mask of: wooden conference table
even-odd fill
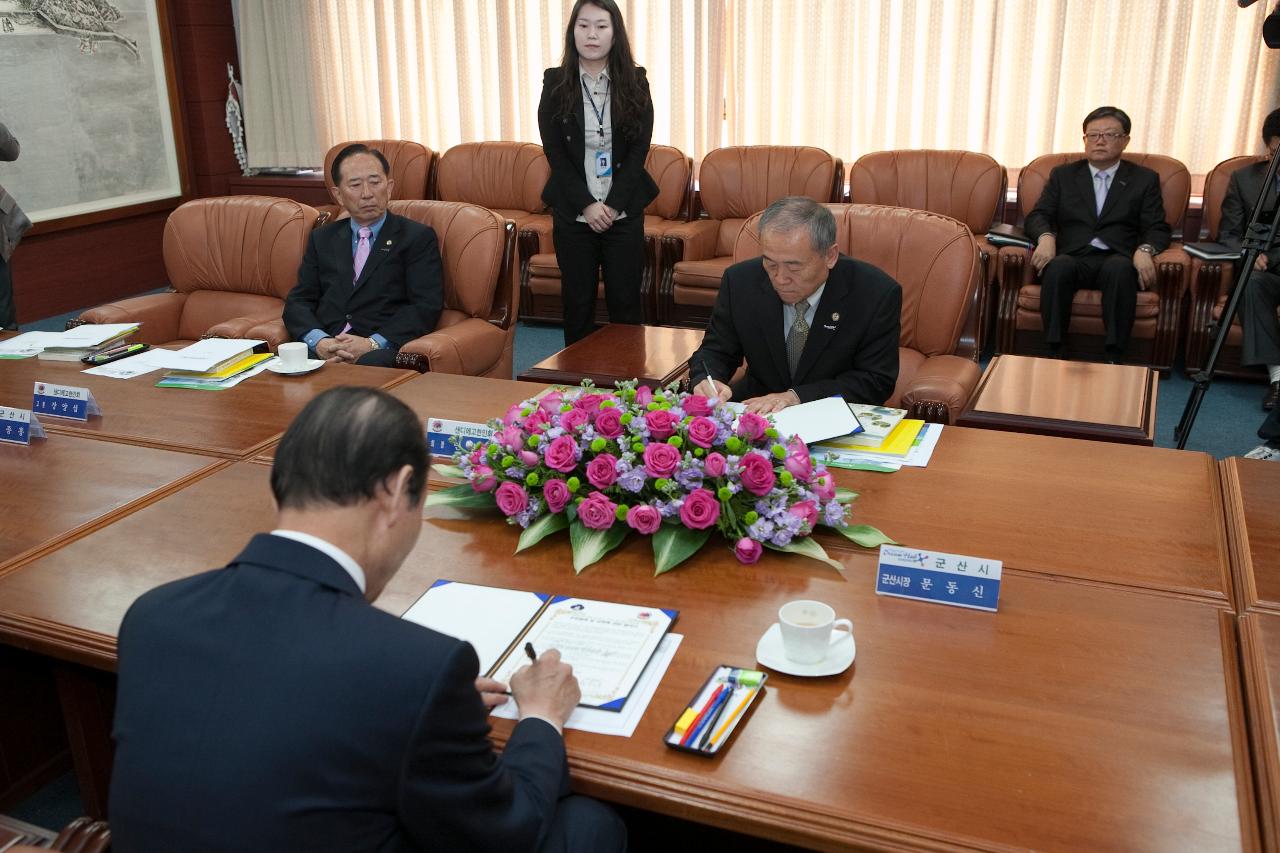
[[[1179,512],[1169,527],[1209,527],[1213,465],[1198,456],[1115,446],[1120,455],[1089,462],[1105,445],[954,428],[947,432],[930,468],[888,475],[841,471],[841,481],[861,490],[857,520],[879,524],[909,545],[954,550],[966,541],[1007,562],[998,615],[875,596],[873,555],[842,541],[823,539],[845,573],[812,561],[768,553],[755,567],[740,567],[723,547],[709,546],[676,571],[654,579],[648,545],[635,537],[600,563],[575,577],[563,534],[515,556],[516,531],[491,515],[428,509],[422,539],[376,605],[398,615],[439,577],[681,609],[683,643],[634,737],[622,739],[571,731],[566,738],[576,783],[582,791],[619,802],[818,849],[910,849],[1233,850],[1258,846],[1249,755],[1228,593],[1217,574],[1225,558],[1220,533],[1140,530],[1112,541],[1119,522],[1105,517],[1126,497],[1146,502],[1129,508],[1131,525]],[[224,563],[271,521],[267,465],[235,463],[220,468],[159,500],[11,571],[0,580],[0,640],[64,660],[110,670],[120,617],[136,596],[160,583]],[[859,649],[854,668],[836,677],[808,680],[779,674],[727,752],[712,760],[674,752],[660,738],[715,664],[754,665],[754,646],[783,602],[797,598],[823,599],[854,621]],[[449,416],[451,378],[426,375],[399,388],[401,396],[423,395]],[[495,414],[528,389],[493,379],[482,386]],[[1145,491],[1113,465],[1144,460]],[[502,741],[511,725],[498,720],[494,734]],[[1021,501],[998,494],[1005,487],[1021,491]]]

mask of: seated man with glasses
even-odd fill
[[[1165,220],[1159,177],[1154,171],[1120,159],[1129,140],[1130,118],[1118,107],[1102,106],[1089,113],[1083,121],[1086,158],[1054,168],[1036,206],[1027,217],[1024,230],[1036,246],[1031,261],[1041,279],[1040,308],[1046,341],[1053,356],[1061,357],[1075,291],[1082,288],[1101,290],[1107,362],[1120,363],[1134,323],[1138,288],[1145,290],[1155,284],[1156,270],[1152,257],[1169,246],[1171,231]]]

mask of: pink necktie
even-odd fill
[[[359,239],[354,258],[354,275],[353,282],[358,281],[370,253],[370,239],[372,231],[367,227],[361,227],[358,232]]]

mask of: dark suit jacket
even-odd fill
[[[1219,242],[1239,252],[1244,231],[1262,189],[1270,161],[1263,161],[1240,168],[1232,173],[1222,207],[1219,231]],[[1267,253],[1268,271],[1280,271],[1280,247],[1276,247]],[[1274,210],[1276,203],[1276,192],[1273,185],[1268,191],[1263,210]]]
[[[298,340],[317,327],[330,335],[337,335],[348,322],[353,334],[366,337],[378,332],[396,348],[434,330],[443,306],[442,268],[436,235],[430,227],[389,212],[363,269],[357,286],[353,288],[354,265],[350,222],[343,219],[314,231],[309,239],[296,284],[286,299],[283,318],[291,338]]]
[[[8,262],[21,237],[32,224],[12,196],[0,185],[0,260]],[[20,151],[20,144],[3,123],[0,123],[0,161],[12,161],[18,158]]]
[[[561,217],[572,221],[596,200],[587,188],[585,167],[585,105],[579,97],[577,108],[571,116],[558,115],[553,90],[560,74],[560,68],[545,69],[543,87],[538,110],[538,119],[542,143],[552,172],[542,193],[542,200]],[[642,216],[644,209],[658,194],[658,187],[644,167],[650,146],[653,122],[653,110],[643,69],[638,69],[645,92],[645,109],[640,121],[639,132],[633,136],[620,133],[615,121],[613,136],[613,181],[604,203],[615,210],[625,211],[628,217]],[[612,98],[612,115],[617,115],[616,90]]]
[[[875,266],[841,255],[829,274],[795,376],[791,377],[787,355],[782,302],[771,284],[759,257],[738,263],[725,270],[707,333],[690,362],[690,373],[694,386],[710,373],[716,380],[727,381],[746,358],[747,374],[733,386],[735,400],[794,389],[803,402],[838,395],[850,402],[881,404],[892,395],[898,375],[902,289],[892,278]]]
[[[1036,206],[1026,218],[1025,231],[1034,244],[1045,233],[1055,233],[1057,254],[1071,254],[1084,250],[1096,236],[1117,253],[1132,256],[1140,244],[1148,243],[1161,252],[1169,246],[1172,231],[1166,222],[1158,176],[1155,171],[1123,160],[1119,163],[1100,215],[1097,213],[1093,179],[1086,158],[1054,168]]]
[[[121,851],[287,851],[532,850],[552,821],[558,798],[569,791],[563,740],[550,724],[533,718],[518,723],[501,758],[491,748],[486,710],[474,686],[479,662],[471,645],[402,620],[366,603],[351,577],[327,555],[296,541],[265,534],[256,536],[227,567],[161,586],[138,599],[125,616],[119,635],[119,678],[114,730],[116,751],[109,806],[114,849]]]

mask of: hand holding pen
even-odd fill
[[[527,666],[522,667],[513,674],[510,681],[511,693],[518,703],[521,719],[532,716],[543,718],[560,729],[581,699],[581,691],[569,665],[562,662],[559,651],[554,649],[546,650],[539,655],[535,654],[531,645],[527,642],[524,650],[532,662]]]
[[[694,392],[722,402],[728,401],[732,395],[732,390],[727,384],[721,383],[713,378],[705,363],[705,359],[699,358],[699,365],[706,376],[694,390]]]

